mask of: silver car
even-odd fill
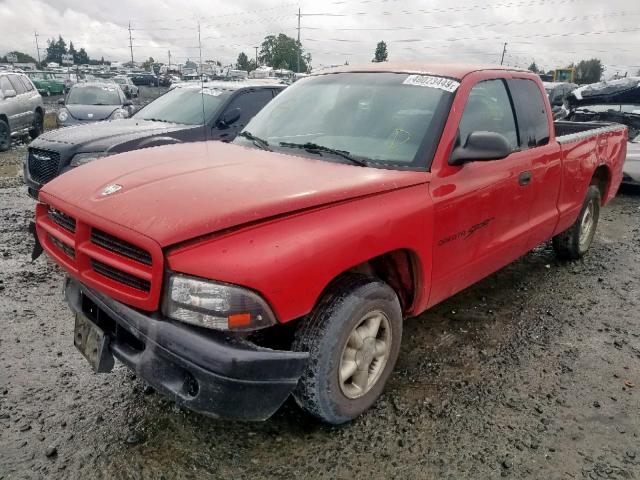
[[[631,139],[628,143],[627,155],[624,167],[624,173],[623,182],[640,186],[640,133],[635,138]]]
[[[9,150],[11,143],[11,137],[28,133],[32,138],[36,138],[43,130],[45,109],[40,95],[31,80],[25,74],[10,72],[0,72],[0,152]]]

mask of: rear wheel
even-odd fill
[[[600,191],[597,186],[591,185],[588,190],[581,210],[577,219],[570,228],[553,238],[553,246],[556,253],[560,258],[574,260],[582,258],[587,252],[593,242],[595,235],[599,218],[601,201],[601,196]]]
[[[0,120],[0,152],[9,151],[11,144],[11,133],[10,128],[8,124],[5,120]]]
[[[34,122],[33,127],[29,132],[30,138],[34,139],[43,133],[44,129],[44,117],[42,112],[35,112]]]
[[[394,367],[399,351],[402,332],[402,313],[396,293],[384,282],[361,275],[350,275],[342,278],[332,286],[311,314],[303,320],[296,335],[294,350],[310,352],[310,359],[294,393],[295,400],[307,412],[328,423],[339,424],[354,419],[369,408],[379,397]]]

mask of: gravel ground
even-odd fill
[[[441,478],[640,479],[640,239],[640,196],[635,192],[623,193],[603,212],[595,245],[583,262],[560,263],[546,245],[405,325],[403,346],[397,368],[384,395],[371,411],[349,425],[334,427],[323,426],[301,413],[290,400],[271,420],[260,424],[218,421],[180,409],[152,391],[121,365],[107,375],[95,375],[72,344],[73,318],[61,298],[61,271],[43,256],[32,264],[29,258],[32,243],[26,230],[34,207],[17,178],[8,172],[16,162],[5,154],[0,161],[0,235],[0,435],[0,479],[275,478]]]

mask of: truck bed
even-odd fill
[[[562,121],[556,121],[554,124],[556,138],[559,143],[567,143],[583,139],[600,134],[625,128],[626,127],[617,123],[607,122],[584,122]]]

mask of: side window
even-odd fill
[[[549,142],[549,124],[543,96],[535,81],[524,79],[511,79],[508,82],[514,103],[519,129],[521,150],[532,148],[545,145]],[[558,94],[560,96],[564,90],[560,87]]]
[[[0,76],[0,88],[3,92],[3,93],[14,89],[7,76]]]
[[[26,89],[24,85],[20,79],[17,75],[8,75],[9,80],[14,88],[14,89],[18,95],[22,94],[26,92]]]
[[[34,90],[34,88],[30,80],[25,76],[21,76],[19,77],[25,87],[26,91],[30,91]]]
[[[241,116],[234,126],[243,127],[273,98],[273,95],[271,89],[257,89],[241,93],[233,99],[225,111],[230,111],[236,108],[240,108],[241,112]]]
[[[505,137],[514,149],[518,149],[518,139],[516,125],[510,98],[503,80],[495,79],[480,82],[472,88],[468,98],[459,127],[459,138],[462,145],[466,144],[468,137],[472,132],[481,131],[493,132],[501,134]]]

